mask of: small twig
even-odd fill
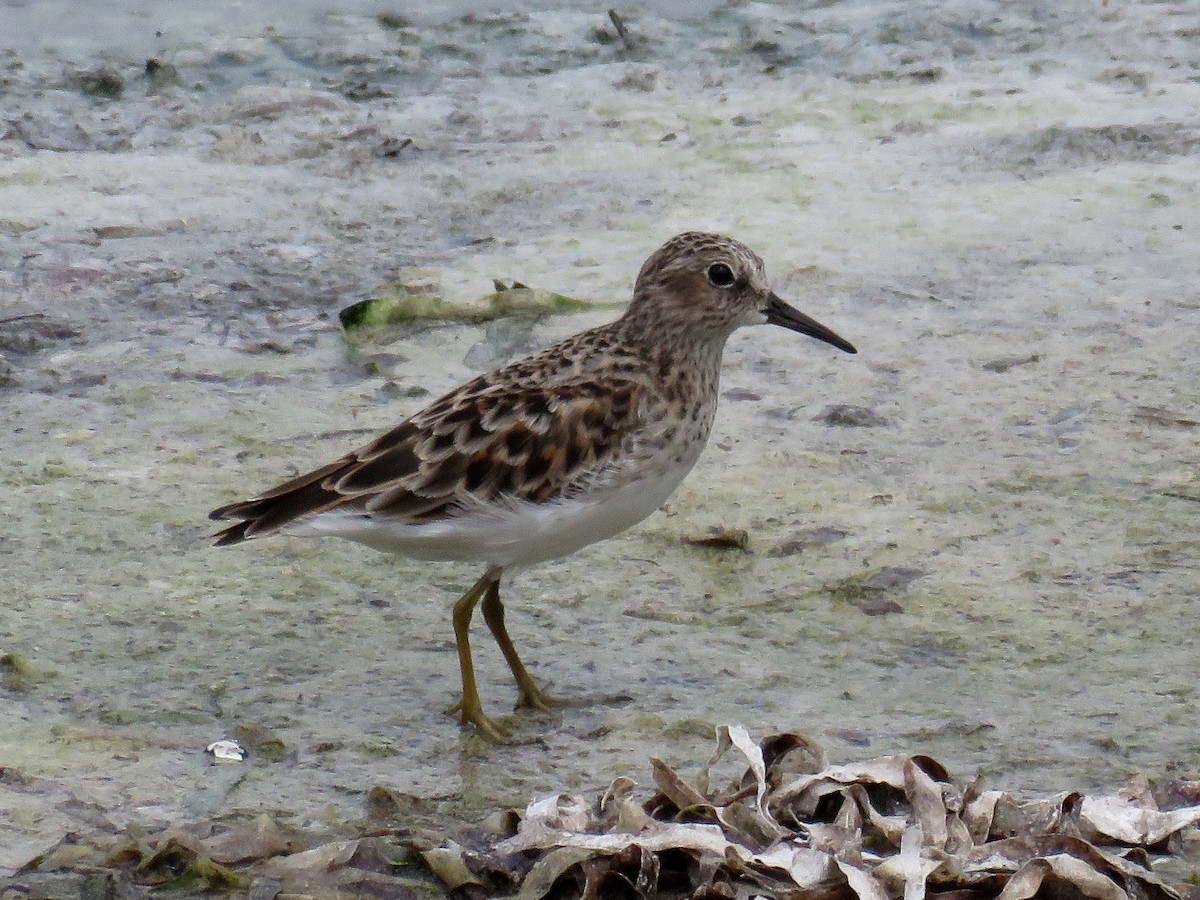
[[[43,319],[48,317],[45,313],[38,312],[18,315],[0,319],[0,325],[13,323],[25,320],[38,319]]]
[[[616,31],[618,36],[627,49],[633,50],[634,46],[634,42],[623,20],[615,9],[609,9],[608,15]]]
[[[1193,502],[1200,503],[1200,497],[1178,492],[1170,491],[1162,491],[1162,495],[1167,497],[1185,500]]]

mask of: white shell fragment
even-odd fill
[[[223,739],[209,744],[206,748],[206,752],[213,755],[216,760],[243,761],[248,757],[248,751],[235,740]]]

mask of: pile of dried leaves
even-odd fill
[[[0,885],[0,896],[130,898],[168,892],[175,897],[221,894],[268,900],[284,896],[393,898],[397,900],[443,896],[545,898],[804,898],[808,900],[948,900],[1052,898],[1064,900],[1199,900],[1200,846],[1200,779],[1175,781],[1153,794],[1142,777],[1114,796],[1086,797],[1076,792],[1026,802],[974,782],[960,789],[940,764],[927,756],[889,757],[830,767],[821,748],[799,734],[772,735],[756,745],[741,726],[719,728],[717,751],[690,782],[658,760],[652,760],[656,794],[638,803],[631,779],[619,777],[593,804],[565,793],[533,802],[522,814],[510,810],[447,842],[445,818],[428,802],[376,786],[367,795],[368,823],[318,833],[280,826],[268,816],[182,825],[151,833],[113,827],[97,811],[87,832],[72,833]],[[718,769],[742,773],[725,788],[712,788]]]
[[[315,833],[280,827],[267,815],[251,820],[199,823],[175,826],[147,834],[103,828],[83,834],[71,833],[51,849],[26,863],[10,880],[0,879],[0,897],[64,898],[85,897],[97,900],[122,900],[163,895],[177,898],[219,895],[271,900],[280,896],[388,898],[392,900],[413,900],[444,895],[444,890],[434,883],[413,847],[412,833],[407,829],[372,829],[366,834]]]
[[[720,727],[716,751],[690,783],[659,760],[653,761],[657,794],[641,804],[633,799],[633,781],[617,778],[595,805],[565,793],[534,802],[520,815],[511,815],[506,835],[451,844],[422,853],[447,886],[465,896],[570,897],[805,898],[809,900],[919,900],[933,893],[943,900],[1046,897],[1106,900],[1173,900],[1187,893],[1200,898],[1194,887],[1200,856],[1200,780],[1174,782],[1155,797],[1142,777],[1115,796],[1090,797],[1069,792],[1044,800],[1019,801],[1005,792],[984,789],[979,779],[960,789],[940,763],[926,756],[895,756],[831,767],[820,748],[799,734],[774,735],[756,745],[742,727]],[[725,789],[710,788],[712,767],[732,748],[746,758],[746,772]]]

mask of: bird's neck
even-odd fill
[[[690,423],[677,437],[690,446],[694,443],[697,454],[704,443],[713,420],[719,391],[720,369],[725,336],[683,331],[670,327],[646,328],[639,324],[622,334],[621,341],[638,358],[656,398],[652,403],[661,404],[658,414],[666,420],[679,419]]]
[[[627,315],[615,323],[625,347],[635,348],[638,355],[653,367],[658,367],[664,375],[672,370],[685,369],[706,373],[715,382],[720,367],[724,346],[730,334],[729,330],[698,328],[680,329],[677,322],[657,322],[651,316]]]

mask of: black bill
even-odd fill
[[[796,309],[776,295],[772,294],[766,311],[768,323],[786,328],[812,337],[830,344],[852,355],[857,352],[854,346],[827,327]]]

